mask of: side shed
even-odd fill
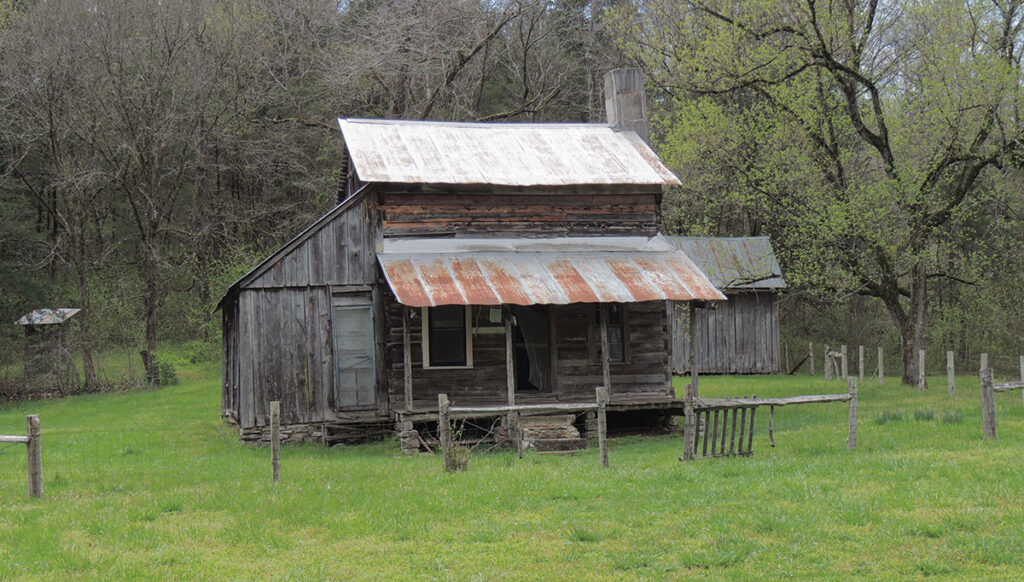
[[[65,323],[82,310],[77,308],[59,308],[55,309],[41,308],[24,315],[17,320],[14,324],[23,327],[25,334],[25,349],[24,364],[26,376],[33,376],[60,373],[73,369],[69,346],[68,329]]]
[[[727,297],[728,301],[713,303],[711,308],[697,308],[699,341],[698,372],[742,374],[777,373],[780,369],[780,337],[779,292],[786,286],[769,237],[696,237],[668,236],[669,241],[687,255]],[[674,375],[689,372],[690,345],[689,338],[689,309],[686,303],[673,302],[672,368]]]

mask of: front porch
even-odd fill
[[[676,418],[684,414],[684,401],[667,395],[640,393],[612,395],[605,406],[609,434],[617,435],[643,433],[671,432],[679,428]],[[463,442],[474,444],[485,442],[511,445],[515,436],[515,427],[509,424],[513,417],[507,413],[509,405],[478,399],[451,400],[452,418],[463,421],[466,429]],[[599,435],[595,400],[570,402],[528,396],[516,400],[518,411],[513,424],[522,419],[534,419],[534,424],[546,417],[557,423],[568,422],[579,436],[592,441]],[[395,425],[404,453],[411,454],[432,449],[439,441],[438,421],[440,408],[437,401],[430,402],[418,400],[412,410],[403,409],[394,411]],[[463,408],[472,408],[472,413],[458,412]]]

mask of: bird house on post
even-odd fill
[[[17,320],[15,324],[23,327],[25,334],[24,368],[26,377],[34,377],[58,374],[71,368],[71,355],[68,334],[68,326],[63,325],[81,310],[77,308],[61,308],[53,309],[41,308],[28,313]]]

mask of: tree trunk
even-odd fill
[[[96,385],[96,374],[94,365],[91,332],[91,293],[88,276],[87,268],[81,251],[76,267],[78,278],[81,311],[78,317],[80,329],[84,379],[84,387],[86,391],[94,389]]]
[[[907,386],[916,386],[918,379],[918,351],[925,348],[925,338],[927,303],[926,279],[921,265],[911,268],[910,279],[910,298],[906,310],[899,300],[899,295],[895,294],[889,298],[882,298],[900,334],[900,341],[902,366],[901,383]]]
[[[158,299],[157,288],[157,263],[154,250],[147,248],[144,261],[144,274],[146,291],[144,295],[145,317],[145,331],[146,351],[149,357],[143,357],[147,380],[151,384],[157,385],[161,383],[156,355],[157,339],[157,321],[156,316]]]
[[[908,386],[916,386],[918,379],[918,351],[925,348],[925,340],[927,301],[926,279],[923,266],[919,265],[911,268],[909,287],[909,304],[901,303],[901,295],[895,292],[880,298],[885,305],[900,335],[900,351],[902,363],[901,384]]]

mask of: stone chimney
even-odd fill
[[[614,69],[605,74],[604,81],[605,102],[608,124],[616,131],[630,130],[636,132],[645,142],[649,142],[649,129],[647,123],[642,70],[637,67],[627,69]]]

